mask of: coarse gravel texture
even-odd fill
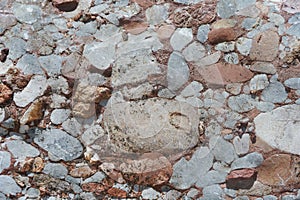
[[[47,199],[51,200],[66,199],[94,199],[227,200],[300,200],[300,113],[300,3],[296,0],[121,0],[0,0],[0,199]]]

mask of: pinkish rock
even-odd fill
[[[213,86],[223,86],[230,83],[239,83],[244,82],[249,80],[253,77],[253,73],[251,71],[244,67],[240,65],[228,64],[218,63],[216,64],[204,67],[198,68],[198,70],[202,77],[204,78],[208,85]]]
[[[250,59],[260,61],[272,61],[276,58],[278,53],[279,39],[280,39],[278,35],[278,34],[273,31],[267,31],[263,32],[254,37],[252,44],[252,47],[250,51]]]
[[[230,172],[226,179],[226,187],[230,189],[236,189],[234,190],[241,189],[250,189],[253,185],[257,177],[257,171],[254,169],[243,169],[239,170],[235,170]]]

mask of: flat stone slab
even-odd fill
[[[123,153],[128,154],[141,154],[149,152],[158,152],[163,154],[166,156],[184,151],[195,146],[198,141],[198,130],[199,118],[197,114],[197,109],[185,103],[176,101],[156,98],[149,98],[151,99],[144,100],[116,103],[111,101],[108,105],[103,115],[104,127],[108,133],[109,141],[103,141],[103,138],[95,142],[100,146],[103,151],[104,148],[108,149],[101,152],[100,158],[106,157],[110,155]]]
[[[254,119],[256,130],[256,135],[259,137],[271,146],[280,150],[295,154],[300,155],[300,148],[299,144],[300,138],[299,132],[300,124],[300,105],[292,104],[294,105],[288,105],[280,107],[269,112],[264,113],[260,114]]]

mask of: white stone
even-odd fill
[[[47,88],[47,80],[44,76],[38,75],[34,75],[28,84],[21,92],[17,92],[14,94],[14,98],[13,98],[17,106],[21,107],[25,107],[26,106],[30,103],[34,101],[35,99],[43,94]]]
[[[300,155],[300,144],[299,146],[300,136],[299,134],[300,124],[299,120],[300,116],[300,105],[291,104],[293,105],[288,105],[280,107],[275,109],[270,112],[264,113],[259,114],[254,120],[255,125],[256,129],[256,135],[268,144],[274,148],[276,148],[286,152],[295,154]]]
[[[237,136],[233,139],[233,143],[235,150],[238,155],[242,155],[247,153],[249,151],[250,139],[250,135],[248,134],[243,134],[241,138],[238,136]]]
[[[250,90],[253,91],[257,91],[265,89],[269,84],[268,78],[266,74],[257,74],[259,75],[255,75],[250,81]]]
[[[178,28],[173,34],[170,40],[170,43],[173,49],[179,51],[180,51],[188,44],[193,40],[193,36],[192,29],[190,28]]]

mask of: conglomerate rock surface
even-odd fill
[[[0,199],[87,199],[118,199],[213,200],[218,199],[253,200],[300,199],[300,69],[300,2],[295,0],[120,0],[0,0]]]

